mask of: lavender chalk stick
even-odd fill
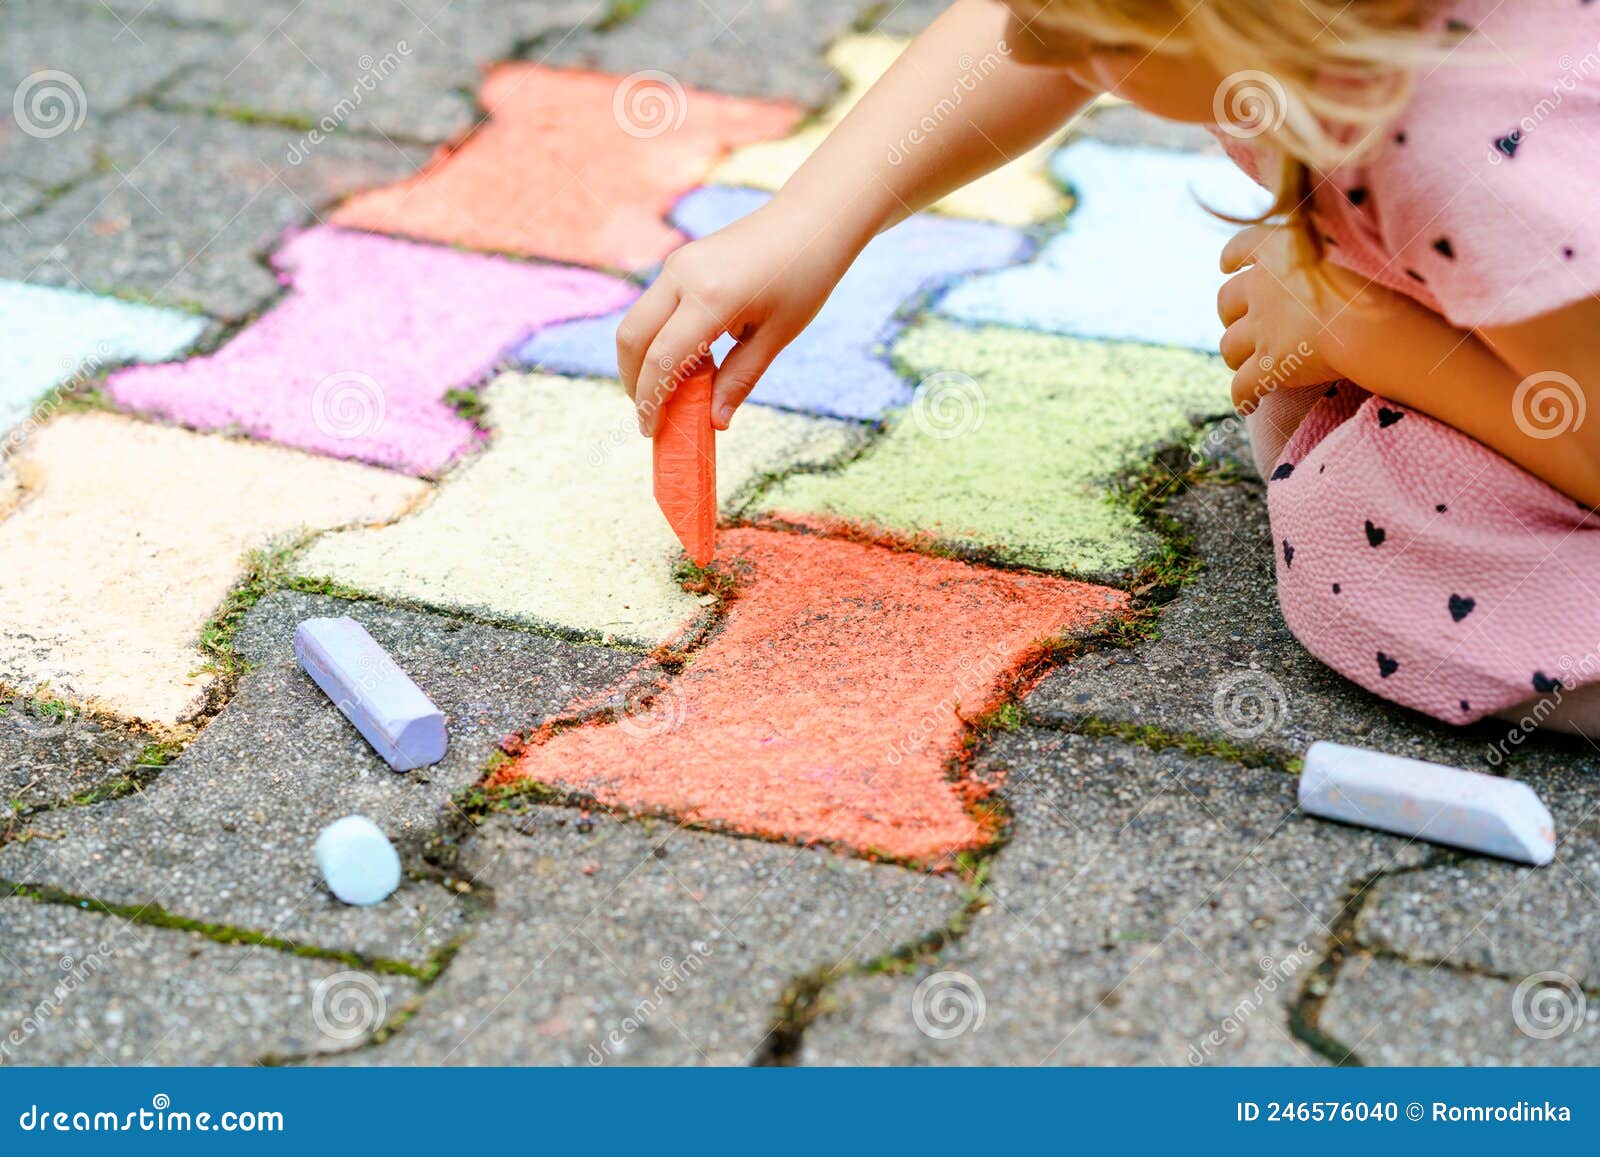
[[[1555,855],[1554,819],[1534,791],[1521,782],[1319,740],[1308,748],[1298,793],[1301,808],[1311,814],[1535,865],[1549,864]]]
[[[348,718],[393,770],[406,771],[438,762],[445,756],[448,741],[443,714],[359,623],[347,617],[308,620],[300,624],[295,633],[295,653],[302,667]]]

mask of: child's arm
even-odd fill
[[[751,215],[672,254],[658,279],[625,316],[617,332],[620,378],[637,404],[641,433],[653,435],[661,402],[686,364],[706,355],[711,342],[726,331],[739,341],[716,374],[714,423],[722,429],[778,353],[809,323],[860,251],[880,231],[1029,149],[1085,105],[1094,95],[1065,75],[1016,63],[1006,42],[1008,10],[993,0],[957,0],[902,55],[768,204]]]
[[[1218,307],[1230,329],[1223,343],[1224,357],[1235,371],[1234,400],[1248,414],[1267,390],[1347,378],[1365,389],[1429,415],[1473,437],[1580,502],[1600,507],[1600,419],[1585,421],[1584,384],[1600,384],[1600,304],[1589,300],[1523,324],[1478,332],[1463,330],[1405,296],[1365,282],[1348,272],[1324,265],[1320,282],[1308,277],[1294,237],[1282,230],[1252,229],[1240,234],[1223,254],[1226,273],[1250,265],[1223,288]]]
[[[1334,322],[1334,363],[1342,375],[1373,392],[1424,412],[1480,441],[1569,496],[1590,506],[1600,506],[1600,423],[1574,422],[1586,402],[1576,370],[1593,383],[1600,368],[1600,349],[1590,349],[1585,366],[1553,356],[1511,364],[1485,340],[1473,332],[1461,330],[1409,299],[1402,299],[1377,319],[1351,314]],[[1550,315],[1540,323],[1555,324],[1558,315]],[[1528,368],[1542,360],[1546,369]],[[1589,335],[1597,334],[1591,317]]]

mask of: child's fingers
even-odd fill
[[[755,332],[735,346],[717,370],[714,393],[713,424],[717,430],[727,430],[734,410],[749,396],[783,345],[765,328],[758,328]]]
[[[1228,241],[1222,252],[1221,261],[1222,273],[1233,274],[1254,261],[1256,251],[1272,232],[1272,226],[1258,225],[1243,230]]]
[[[1218,294],[1217,307],[1219,318],[1227,328],[1248,314],[1248,283],[1240,276],[1233,276],[1223,284]]]
[[[1271,392],[1257,375],[1254,366],[1248,361],[1237,370],[1232,381],[1231,396],[1236,412],[1243,416],[1248,416],[1256,410],[1265,394]]]
[[[638,377],[649,347],[677,306],[678,295],[659,280],[646,290],[627,312],[619,324],[616,335],[619,375],[630,400],[636,397]]]
[[[1237,371],[1252,358],[1256,345],[1254,334],[1244,325],[1234,324],[1226,330],[1220,342],[1220,353],[1226,365],[1231,369]]]
[[[640,368],[634,397],[641,435],[654,436],[662,408],[678,385],[686,379],[696,363],[710,356],[710,344],[717,334],[717,326],[708,312],[691,301],[681,301],[651,342]]]

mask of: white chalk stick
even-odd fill
[[[347,617],[306,620],[297,627],[294,643],[297,659],[308,674],[350,720],[384,760],[396,771],[407,771],[438,762],[446,753],[448,741],[443,714],[359,623]]]
[[[1526,863],[1545,865],[1555,857],[1554,818],[1533,790],[1522,782],[1319,740],[1308,748],[1298,794],[1301,809],[1311,814]]]
[[[314,854],[324,879],[335,896],[346,904],[368,906],[379,903],[395,891],[401,879],[401,865],[397,852],[382,831],[367,817],[356,815],[340,819],[322,830],[315,843]]]

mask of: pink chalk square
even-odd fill
[[[293,237],[274,255],[273,264],[291,289],[282,301],[213,354],[170,364],[134,367],[112,374],[107,389],[118,404],[200,429],[229,430],[334,457],[355,459],[420,475],[438,474],[482,437],[445,399],[450,390],[475,386],[517,342],[544,326],[616,310],[638,295],[630,282],[590,271],[460,252],[448,248],[330,227],[317,227]]]

